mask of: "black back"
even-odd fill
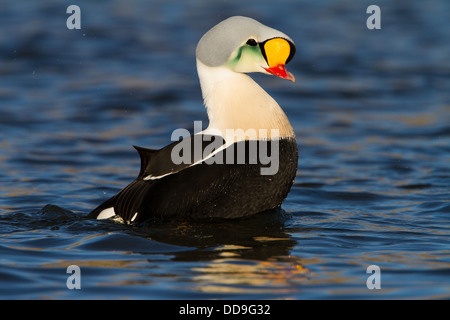
[[[135,222],[142,222],[151,218],[164,219],[176,217],[194,219],[221,218],[234,218],[243,217],[279,207],[286,197],[291,187],[297,171],[298,152],[295,139],[286,138],[266,141],[248,140],[236,143],[204,160],[209,154],[206,150],[216,150],[225,143],[222,138],[217,136],[210,136],[202,140],[202,154],[191,152],[189,163],[174,163],[172,156],[180,150],[180,140],[160,150],[153,150],[136,147],[141,157],[141,169],[138,177],[115,196],[94,210],[88,217],[96,217],[102,210],[113,206],[116,214],[128,221],[138,212]],[[182,143],[194,147],[194,138],[190,137]],[[214,149],[210,143],[214,143]]]

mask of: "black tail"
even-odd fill
[[[157,150],[150,149],[134,146],[134,147],[139,153],[141,161],[141,165],[138,178],[113,197],[103,203],[87,215],[87,218],[97,218],[100,213],[104,210],[113,207],[116,214],[123,218],[125,221],[129,221],[138,211],[147,192],[152,183],[145,181],[142,179],[145,175],[151,160]]]

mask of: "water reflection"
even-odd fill
[[[225,252],[233,252],[243,258],[264,260],[278,256],[286,256],[293,247],[295,243],[286,232],[284,228],[284,222],[290,217],[282,210],[276,210],[237,221],[233,220],[229,221],[195,222],[190,221],[180,222],[175,222],[161,225],[153,223],[143,227],[138,230],[139,233],[156,241],[181,246],[196,248],[194,251],[185,255],[181,254],[176,257],[176,259],[188,261],[189,260],[209,260],[224,256]],[[213,250],[208,250],[208,248],[213,248]]]
[[[173,260],[196,262],[191,269],[195,274],[190,278],[188,286],[191,290],[207,293],[244,293],[249,294],[292,293],[298,290],[298,284],[309,277],[309,270],[302,266],[300,258],[291,255],[291,251],[296,243],[286,231],[284,223],[290,217],[282,210],[277,210],[237,221],[226,221],[207,223],[183,223],[162,228],[153,226],[144,228],[146,236],[154,240],[174,245],[192,247],[192,250],[180,251],[174,254]]]
[[[80,266],[86,279],[88,290],[98,287],[119,287],[128,286],[131,290],[150,285],[163,278],[177,280],[177,286],[199,294],[243,294],[271,296],[293,294],[299,290],[299,286],[309,280],[310,271],[302,265],[301,259],[290,252],[297,243],[289,233],[286,224],[292,217],[283,210],[279,209],[243,219],[206,222],[180,221],[168,222],[153,222],[138,226],[128,226],[105,220],[89,220],[66,209],[53,205],[47,205],[38,212],[26,217],[27,224],[32,224],[36,228],[51,228],[65,234],[74,234],[70,239],[60,243],[56,236],[48,238],[44,246],[39,237],[34,241],[28,241],[26,249],[31,251],[42,250],[45,255],[50,247],[64,253],[57,261],[46,262],[41,265],[44,271],[54,268],[65,268],[73,264]],[[178,261],[177,271],[172,270],[167,261]],[[83,253],[83,258],[78,258],[77,253]],[[84,231],[81,236],[77,236],[80,230]],[[101,269],[103,276],[97,276]]]
[[[299,290],[298,285],[308,280],[309,270],[305,268],[298,262],[296,258],[290,257],[291,261],[282,262],[262,261],[254,261],[250,262],[231,258],[213,260],[205,266],[191,269],[199,274],[192,279],[196,284],[192,289],[198,291],[212,293],[239,293],[254,294],[293,293]]]

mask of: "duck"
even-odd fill
[[[280,209],[292,186],[296,175],[298,163],[298,151],[295,133],[285,113],[276,101],[250,77],[250,73],[263,73],[295,82],[295,77],[284,66],[293,59],[296,50],[293,40],[285,34],[248,17],[234,16],[221,21],[202,36],[196,47],[196,62],[201,91],[209,122],[207,127],[192,134],[183,134],[181,138],[160,149],[152,149],[134,146],[140,156],[141,164],[137,178],[112,197],[91,211],[87,218],[110,219],[128,224],[136,224],[158,220],[187,219],[203,220],[244,218],[264,212]]]

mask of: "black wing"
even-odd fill
[[[214,152],[225,144],[225,140],[219,136],[197,134],[173,143],[159,150],[150,149],[134,146],[140,155],[141,161],[141,165],[139,174],[137,178],[113,197],[105,202],[90,213],[87,218],[95,218],[104,210],[113,207],[116,215],[118,215],[126,221],[130,221],[140,209],[151,188],[167,175],[171,175],[190,167],[195,164],[200,163]]]

